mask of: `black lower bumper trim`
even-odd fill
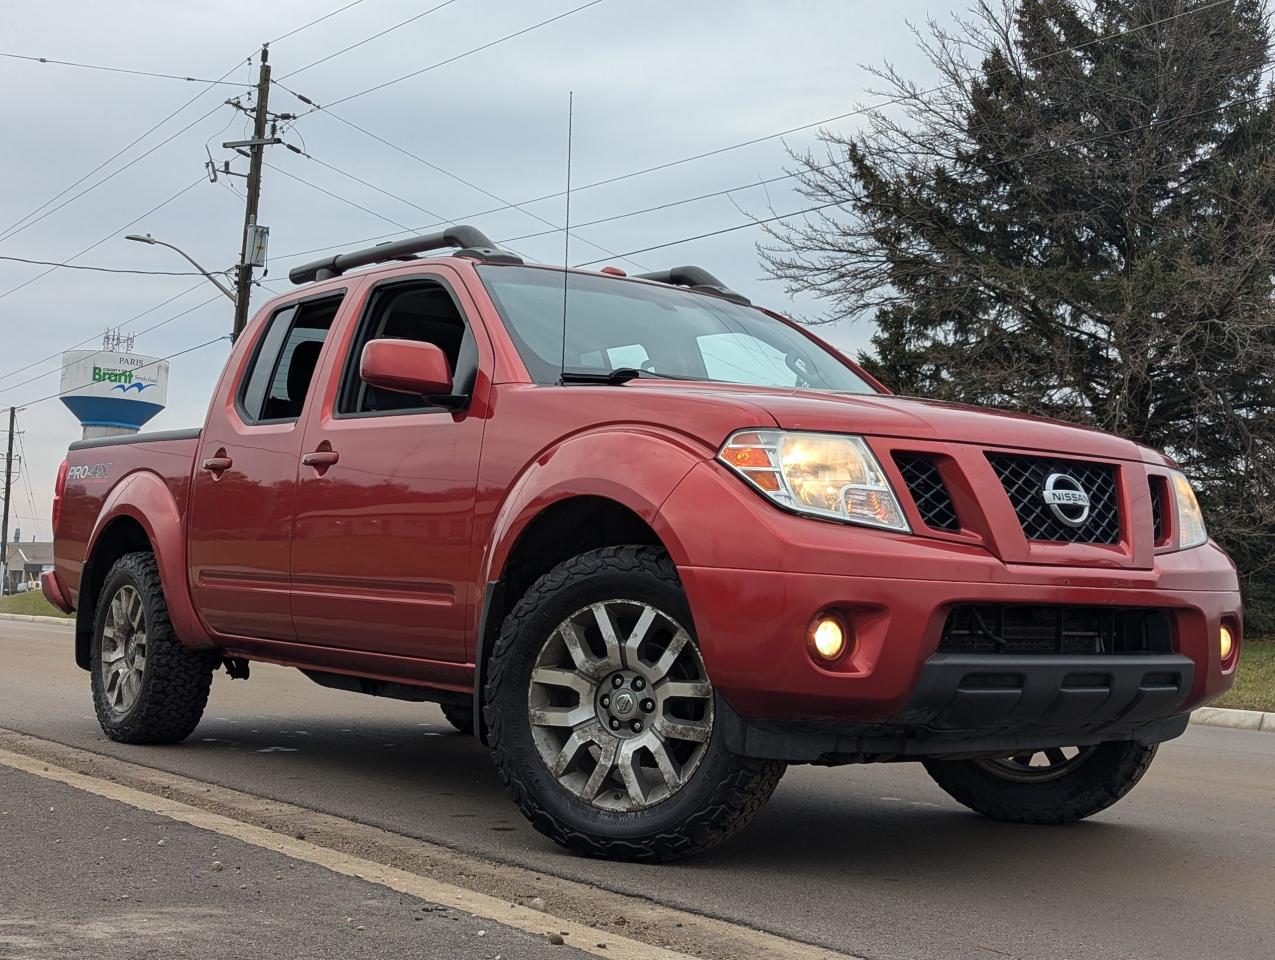
[[[1189,719],[1181,708],[1191,688],[1195,667],[1192,659],[1178,655],[1027,656],[938,654],[926,661],[911,699],[897,715],[886,723],[865,724],[823,720],[762,720],[741,718],[724,702],[717,723],[729,750],[739,755],[796,762],[837,763],[884,761],[928,757],[992,756],[1056,746],[1081,746],[1116,740],[1159,742],[1181,735]]]

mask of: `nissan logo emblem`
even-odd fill
[[[1090,516],[1090,500],[1088,495],[1075,478],[1063,473],[1051,473],[1045,481],[1042,493],[1042,498],[1055,518],[1065,525],[1074,528],[1082,527]]]

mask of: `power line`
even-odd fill
[[[138,332],[132,336],[141,336],[174,321],[190,314],[210,304],[221,300],[220,296],[213,297]],[[60,366],[25,379],[22,381],[0,389],[0,394],[6,394],[30,383],[36,382],[59,372]],[[61,353],[89,343],[97,337],[93,337],[67,348],[33,364],[29,364],[25,369],[51,360],[60,358]]]
[[[73,264],[64,262],[39,260],[8,256],[0,256],[0,260],[36,265],[50,266],[56,268],[63,268],[76,270],[135,275],[168,276],[203,276],[203,274],[193,271],[163,271],[119,268]],[[229,271],[218,271],[224,273]]]
[[[514,209],[548,226],[557,231],[563,229],[560,225],[496,194],[463,177],[444,168],[329,110],[325,109],[325,114],[332,117],[355,130],[451,179],[476,191],[504,205],[503,209]],[[577,238],[592,247],[618,259],[628,259],[597,243],[577,234]],[[638,262],[629,260],[636,266],[644,270],[649,269]],[[451,223],[456,221],[448,220],[443,222]]]
[[[851,111],[676,159],[579,185],[573,185],[573,193],[608,185],[715,156],[849,118],[866,114],[876,110],[906,102],[912,94],[877,101]],[[1027,60],[1023,65],[1033,65],[1068,52],[1072,52],[1154,27],[1231,2],[1231,0],[1214,0],[1214,2],[1150,22],[1099,37]],[[561,190],[460,217],[459,220],[472,219],[563,197]],[[943,92],[959,85],[956,80],[915,93],[923,97]],[[340,100],[321,106],[289,90],[295,96],[313,106],[311,113],[344,102]],[[338,244],[304,253],[311,253],[346,245]],[[991,73],[1008,72],[1012,67],[1004,67]],[[367,239],[384,239],[395,234]]]
[[[445,0],[441,3],[368,37],[309,63],[284,75],[280,80],[286,79],[332,59],[351,50],[355,49],[431,14],[452,4],[457,0]]]
[[[79,258],[168,204],[180,197],[204,180],[202,176],[197,179],[168,198],[123,226],[113,231],[68,259],[66,263]],[[55,271],[59,267],[51,267],[44,271],[16,286],[0,293],[0,300],[33,283]]]
[[[22,474],[26,490],[29,507],[31,511],[31,519],[37,526],[36,532],[37,538],[41,533],[39,525],[42,521],[38,517],[35,500],[30,478],[30,462],[25,452],[22,431],[17,431],[17,436],[19,447],[19,454],[24,468]]]
[[[175,74],[117,67],[95,64],[4,52],[0,52],[0,57],[44,64],[57,65],[153,78],[169,79],[213,85],[240,86],[244,85],[231,81],[225,81],[224,77],[217,80]]]
[[[295,35],[332,17],[364,2],[364,0],[352,0],[352,2],[348,3],[341,7],[277,37],[268,43],[272,45]]]
[[[441,214],[423,207],[404,197],[400,196],[362,178],[343,170],[304,151],[297,151],[290,145],[284,144],[304,157],[318,164],[385,196],[412,207],[437,219],[442,222],[447,222]]]
[[[1001,159],[985,165],[992,167],[1018,162],[1039,156],[1159,127],[1168,124],[1214,113],[1237,106],[1275,98],[1275,94],[1262,94],[1219,106],[1207,108],[1154,121],[1148,123],[1073,141]],[[644,253],[754,227],[843,205],[847,201],[837,200],[778,215],[760,219],[755,218],[745,223],[628,251],[626,255]],[[605,258],[576,264],[577,267],[606,263]]]
[[[200,122],[206,120],[216,112],[222,108],[221,102],[218,105],[214,107],[202,116],[196,117],[196,120],[191,121],[174,134],[166,139],[162,140],[144,153],[140,154],[127,163],[123,166],[101,178],[101,179],[89,185],[70,198],[62,201],[62,203],[56,205],[56,207],[48,209],[37,217],[29,221],[16,229],[10,228],[8,233],[3,236],[0,236],[0,242],[7,240],[17,236],[29,227],[33,227],[47,217],[51,217],[51,215],[56,213],[67,205],[72,204],[86,194],[90,193],[109,180],[112,180],[130,167],[148,157],[157,150],[165,145],[169,144],[178,138],[188,130]],[[130,146],[138,142],[138,140],[143,139],[150,133],[170,120],[179,113],[201,96],[203,96],[203,93],[198,93],[192,98],[183,105],[159,122],[143,135],[123,150],[122,150],[114,156],[119,157],[120,153],[124,153],[124,150],[128,150]],[[100,164],[95,170],[101,170],[102,167],[111,162],[109,158],[105,163]],[[78,182],[82,182],[88,177],[82,177]],[[198,180],[194,181],[198,184],[199,180],[203,180],[202,176]],[[59,196],[66,193],[65,189]],[[4,297],[3,293],[0,293],[0,297]],[[93,176],[90,172],[88,176]],[[48,203],[52,203],[51,199]],[[69,186],[68,190],[72,188]]]
[[[797,178],[805,174],[831,169],[841,165],[841,161],[835,161],[804,170],[751,181],[716,190],[575,224],[577,228],[600,225],[735,193]],[[451,221],[436,214],[437,220],[411,229],[339,243],[277,256],[277,260],[297,259],[317,253],[380,241],[410,233],[417,233],[445,224],[466,221],[511,209],[511,206],[501,206],[463,215]],[[549,236],[561,231],[555,228],[509,238],[501,242],[506,243]],[[1059,101],[1058,106],[1087,98],[1088,94]],[[353,175],[337,170],[345,175],[357,180]],[[365,184],[371,188],[379,190],[374,184]],[[380,191],[391,197],[396,196],[385,191]],[[1175,72],[1179,67],[1165,73]],[[524,205],[536,200],[527,200]]]
[[[176,352],[130,369],[134,371],[145,369],[156,364],[168,361],[219,342],[233,339],[231,334],[225,334],[212,339]],[[17,405],[21,407],[30,407],[49,400],[59,398],[68,391],[60,389],[58,393],[51,394]],[[92,385],[87,383],[68,389],[73,391]]]
[[[207,88],[197,94],[92,170],[24,217],[10,225],[0,236],[0,242],[8,240],[107,182],[164,146],[220,109],[220,104],[116,170],[54,207],[47,209],[50,205],[105,167],[187,108],[206,93]],[[227,76],[238,68],[237,64],[222,76]]]
[[[602,3],[605,0],[588,0],[590,1],[519,30],[402,76],[376,85],[333,101],[323,106],[314,105],[312,110],[327,109],[350,101],[465,58],[511,40]]]
[[[59,358],[64,351],[78,348],[98,339],[99,334],[94,334],[93,336],[64,348],[58,352],[0,375],[0,381],[3,381],[34,366]],[[202,282],[183,291],[123,322],[121,326],[133,322],[202,287]]]
[[[274,165],[269,163],[263,163],[270,169],[325,195],[351,206],[379,219],[400,227],[406,230],[411,230],[400,222],[377,212],[350,199],[326,189],[312,182]]]

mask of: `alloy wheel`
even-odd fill
[[[1021,753],[1005,759],[981,760],[975,762],[984,768],[1002,778],[1023,782],[1038,782],[1052,780],[1070,773],[1091,756],[1096,748],[1091,746],[1081,747],[1054,747],[1038,751]]]
[[[573,795],[601,809],[626,812],[645,810],[669,798],[689,781],[706,752],[713,728],[713,691],[699,653],[688,632],[672,617],[647,603],[619,599],[590,604],[567,617],[547,638],[534,664],[527,694],[532,736],[542,762],[559,783]]]
[[[139,592],[132,585],[126,584],[119,588],[110,602],[104,625],[100,656],[103,685],[107,702],[116,714],[125,714],[132,708],[140,692],[146,661],[147,632],[144,606]]]

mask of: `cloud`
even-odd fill
[[[574,179],[581,185],[845,112],[862,99],[870,80],[858,63],[891,59],[905,69],[923,70],[896,6],[841,2],[787,4],[749,0],[636,4],[612,0],[500,46],[334,108],[337,113],[455,175],[451,178],[318,112],[282,134],[316,160],[274,148],[268,161],[376,213],[343,204],[271,170],[266,173],[260,219],[271,227],[271,287],[286,289],[287,253],[379,235],[431,222],[429,214],[339,175],[334,166],[450,219],[492,208],[563,189],[567,91],[576,93]],[[16,6],[6,14],[6,47],[16,52],[206,77],[249,81],[253,39],[276,37],[340,3],[271,2],[85,4],[65,1]],[[0,82],[6,90],[6,136],[0,151],[7,188],[0,196],[0,228],[15,222],[199,92],[202,85],[0,60]],[[0,405],[28,402],[56,392],[59,351],[121,323],[136,332],[208,302],[138,338],[138,352],[162,357],[230,330],[229,302],[189,278],[95,274],[62,270],[0,300]],[[1,244],[0,253],[59,261],[108,236],[80,262],[143,269],[185,269],[172,251],[124,242],[116,233],[139,214],[202,177],[207,154],[245,166],[218,144],[246,133],[246,118],[218,103],[239,91],[218,86],[87,183],[155,148],[121,174]],[[607,256],[744,222],[740,209],[762,215],[803,205],[787,185],[748,186],[783,172],[783,143],[772,141],[575,194],[571,211],[577,223],[738,185],[738,193],[581,230],[573,242],[573,261]],[[322,104],[427,65],[576,5],[569,0],[531,5],[510,0],[464,0],[283,82]],[[241,179],[201,184],[130,229],[176,242],[211,269],[225,269],[237,259],[242,223]],[[778,285],[762,280],[754,249],[760,231],[746,230],[634,257],[652,270],[678,263],[700,263],[760,304],[816,317],[822,304],[787,301]],[[421,10],[417,2],[382,0],[359,5],[272,47],[276,78]],[[48,536],[47,515],[56,468],[79,426],[59,402],[50,399],[20,414],[41,536]],[[229,345],[224,342],[173,360],[168,407],[147,429],[200,424]],[[472,220],[494,238],[545,232],[563,220],[562,200],[552,199]],[[529,257],[560,263],[563,239],[559,233],[512,243]],[[0,262],[0,294],[44,269]],[[862,328],[824,330],[835,343],[855,347],[868,332]],[[299,112],[305,106],[275,87],[271,108]],[[210,115],[165,146],[154,145],[207,111]],[[789,138],[796,146],[812,142],[809,133]]]

